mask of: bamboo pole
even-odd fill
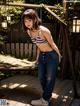
[[[44,6],[41,4],[32,4],[20,3],[8,3],[4,4],[5,3],[1,4],[0,5],[13,6],[25,7],[34,8],[42,8]],[[59,9],[54,6],[45,5],[49,8],[52,9]]]
[[[64,21],[60,19],[60,17],[53,12],[47,7],[49,6],[47,6],[43,4],[42,3],[42,7],[43,7],[50,13],[58,20],[59,20],[59,22],[63,23],[66,27],[67,25]]]

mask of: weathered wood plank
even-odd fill
[[[32,55],[32,44],[31,42],[28,46],[29,50],[29,54],[28,57],[30,58]]]
[[[24,47],[23,43],[20,43],[20,57],[22,58],[24,55]]]
[[[16,56],[19,57],[20,55],[19,43],[16,43]]]
[[[24,47],[25,49],[24,54],[25,52],[25,58],[29,57],[28,56],[28,43],[25,43]]]
[[[33,58],[35,59],[37,55],[37,49],[36,45],[33,45]]]
[[[36,45],[35,45],[31,43],[4,43],[3,48],[3,49],[4,54],[9,54],[16,57],[23,58],[32,58],[32,59],[36,57]]]
[[[2,47],[4,54],[6,54],[6,44],[4,43]]]
[[[12,70],[17,71],[25,70],[25,72],[28,68],[28,70],[31,69],[32,69],[32,70],[36,68],[35,65],[34,61],[28,61],[28,59],[20,59],[13,57],[9,55],[5,56],[7,55],[0,55],[0,71],[4,71],[9,72]]]
[[[11,54],[15,56],[15,44],[13,43],[11,43]]]
[[[33,95],[40,97],[42,93],[42,91],[40,83],[37,77],[32,76],[28,75],[19,75],[17,76],[16,74],[16,76],[3,80],[2,79],[1,86],[2,86],[6,84],[7,86],[8,84],[7,89],[9,86],[9,90],[12,89],[13,89],[14,92],[12,96],[12,92],[10,95],[8,91],[9,98],[10,96],[11,98],[14,94],[14,99],[16,95],[16,98],[19,99],[20,95],[22,98],[22,94],[25,94],[24,101],[26,100],[25,96],[26,98],[27,94],[31,92],[32,94],[32,95],[30,93],[29,97],[31,95],[31,96]],[[53,93],[57,93],[55,94],[59,96],[55,98],[55,95],[52,100],[51,106],[80,106],[78,105],[72,105],[77,103],[72,102],[74,103],[71,105],[70,104],[73,98],[73,94],[72,85],[71,86],[72,81],[70,80],[62,80],[58,79],[56,80],[55,91],[54,89]],[[15,94],[17,93],[19,92],[19,96]],[[20,85],[17,85],[18,84]],[[79,89],[80,91],[80,88]],[[31,99],[30,100],[31,102]]]
[[[14,89],[15,88],[19,88],[20,85],[21,87],[21,85],[26,83],[28,85],[30,85],[32,80],[34,80],[34,77],[23,75],[17,75],[17,78],[16,76],[8,78],[9,79],[5,79],[1,81],[1,87],[5,88],[9,88]],[[28,83],[26,82],[30,81],[30,83]]]
[[[19,103],[16,101],[12,100],[8,100],[9,105],[11,106],[15,106]]]
[[[8,42],[6,45],[6,50],[7,54],[10,54],[11,53],[10,44]]]
[[[72,106],[80,106],[80,99],[74,99],[74,100],[71,105]]]
[[[71,102],[73,98],[72,99],[73,96],[72,83],[70,80],[66,80],[61,82],[60,83],[58,87],[59,88],[58,92],[56,91],[57,92],[59,96],[56,101],[56,106],[59,106],[59,104],[62,106],[68,106]],[[63,82],[65,83],[62,83]],[[57,89],[57,88],[56,87],[56,89]]]

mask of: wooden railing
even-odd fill
[[[6,54],[10,54],[8,55],[14,56],[18,58],[24,58],[35,59],[36,57],[36,45],[31,43],[4,43],[2,49],[3,49],[3,53]]]

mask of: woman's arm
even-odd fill
[[[45,29],[45,31],[42,31],[44,37],[45,37],[49,44],[52,48],[54,50],[58,53],[59,57],[59,61],[60,61],[62,56],[61,55],[58,48],[53,39],[51,33],[48,29]]]

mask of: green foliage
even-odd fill
[[[8,32],[10,32],[12,25],[20,22],[21,18],[21,14],[23,11],[24,7],[13,6],[1,5],[0,6],[0,32],[2,32],[1,35],[6,36]],[[24,3],[24,0],[6,0],[6,3]],[[5,22],[5,20],[7,24],[7,28],[3,28],[2,26],[2,22]],[[8,15],[11,19],[10,21],[8,20],[7,19]]]
[[[9,6],[3,5],[5,6],[0,6],[0,17],[2,17],[2,20],[1,21],[7,20],[6,19],[7,16],[11,16],[12,20],[11,19],[11,24],[13,24],[17,22],[18,22],[18,21],[20,18],[20,14],[22,13],[23,9],[23,7],[13,6]],[[24,0],[8,0],[10,1],[6,0],[6,3],[14,3],[12,2],[17,3],[24,3]]]
[[[4,41],[4,37],[0,35],[0,45],[2,45]]]
[[[6,6],[1,6],[0,13],[1,18],[2,16],[1,21],[6,20],[6,17],[10,15],[11,17],[11,23],[9,23],[10,25],[16,23],[18,23],[20,20],[22,11],[24,10],[24,7],[12,6],[8,6],[4,5]],[[42,3],[47,4],[47,2],[49,6],[49,3],[48,2],[50,1],[46,0],[48,1],[42,0],[38,0],[40,1],[34,0],[30,1],[32,0],[28,1],[30,0],[6,0],[7,3],[25,3],[23,2],[30,3],[35,2],[35,4],[39,4]],[[58,9],[52,9],[53,13],[54,12],[59,16],[64,19],[63,11],[63,7],[59,4],[56,4],[57,5],[53,5]],[[44,20],[48,19],[46,20],[52,20],[53,18],[53,16],[46,11],[42,9],[43,13],[42,11],[42,17],[44,17],[43,21]],[[53,0],[51,3],[53,3],[54,4]],[[46,18],[45,16],[46,14]]]
[[[15,74],[14,73],[4,72],[0,72],[0,80],[10,77],[14,76]]]
[[[64,10],[62,5],[60,4],[56,4],[54,5],[56,9],[52,9],[52,11],[56,14],[64,21],[65,21],[64,14]],[[52,14],[47,13],[47,17],[52,20],[53,19],[55,18],[51,15]]]

